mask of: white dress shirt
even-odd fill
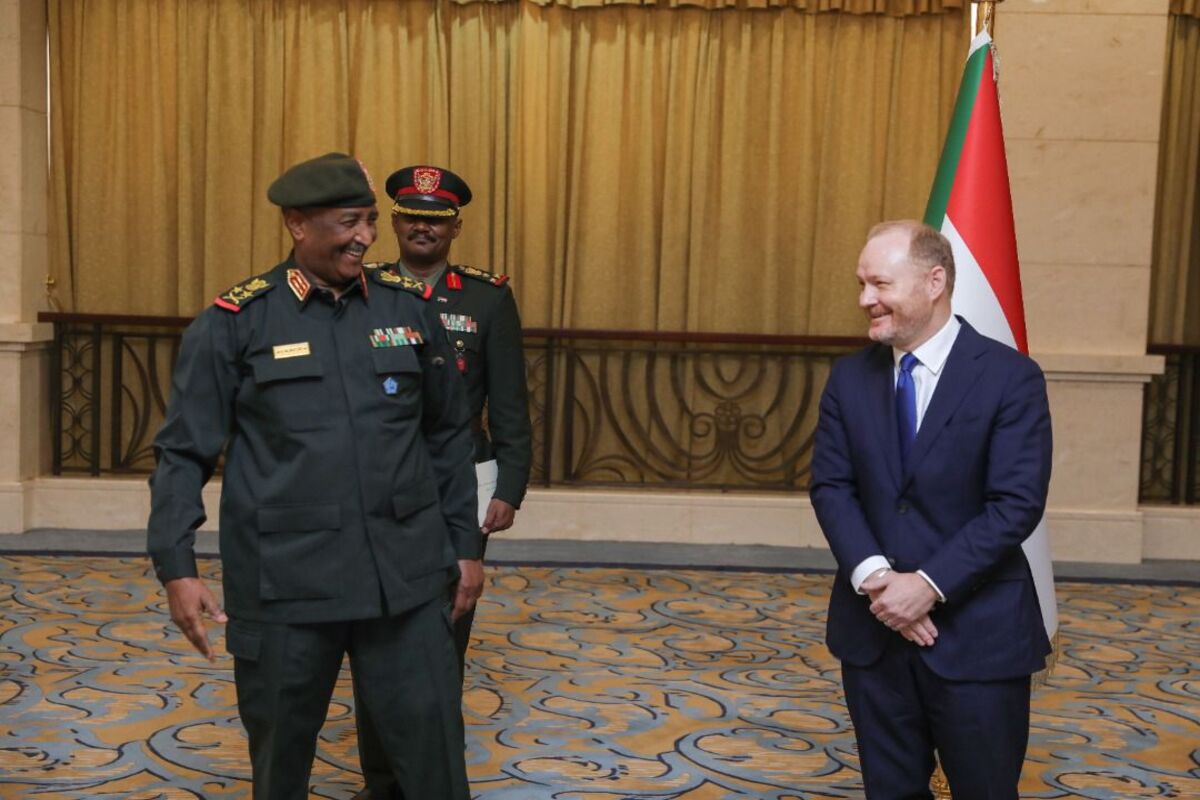
[[[918,360],[912,371],[916,400],[916,419],[918,432],[956,338],[961,328],[959,320],[952,314],[944,326],[929,339],[912,351]],[[863,594],[860,587],[867,577],[879,570],[892,568],[885,555],[879,554],[867,557],[853,571],[849,579],[856,592]],[[894,385],[899,376],[899,363],[905,351],[893,347],[894,370]],[[930,577],[919,569],[918,574],[927,581],[937,594],[939,599],[944,602],[946,598]]]

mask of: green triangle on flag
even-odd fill
[[[986,30],[972,41],[955,107],[923,221],[946,236],[953,249],[956,272],[952,301],[954,313],[966,319],[979,332],[1028,354],[1028,347],[1015,230],[996,77],[995,46]],[[1058,616],[1046,526],[1044,518],[1022,545],[1033,576],[1047,633],[1053,643],[1058,626]]]

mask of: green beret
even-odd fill
[[[294,165],[277,178],[268,188],[267,195],[271,202],[284,208],[298,208],[319,207],[334,208],[375,206],[376,200],[373,186],[363,164],[351,156],[334,152]]]

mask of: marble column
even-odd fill
[[[994,34],[999,50],[999,79],[1031,349],[1047,373],[1054,420],[1055,466],[1048,513],[1052,554],[1056,559],[1137,562],[1144,553],[1144,520],[1138,502],[1143,386],[1151,375],[1161,371],[1161,358],[1146,356],[1152,236],[1168,7],[1166,0],[1007,0],[998,4]]]
[[[6,288],[0,294],[0,532],[24,531],[30,518],[29,483],[46,469],[49,460],[47,399],[49,325],[35,323],[38,310],[43,307],[47,271],[47,215],[48,135],[46,6],[43,0],[0,0],[0,284]]]

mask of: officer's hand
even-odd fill
[[[492,498],[489,503],[484,521],[481,526],[482,533],[488,534],[509,529],[514,521],[516,510],[512,505],[500,499]]]
[[[170,580],[165,583],[169,606],[170,617],[196,649],[210,661],[214,661],[214,654],[208,639],[204,621],[205,617],[218,623],[226,623],[228,618],[219,605],[216,598],[204,583],[198,578],[187,577]]]
[[[456,621],[473,608],[482,593],[484,576],[482,559],[463,559],[458,561],[460,576],[455,587],[452,615],[452,620]]]

